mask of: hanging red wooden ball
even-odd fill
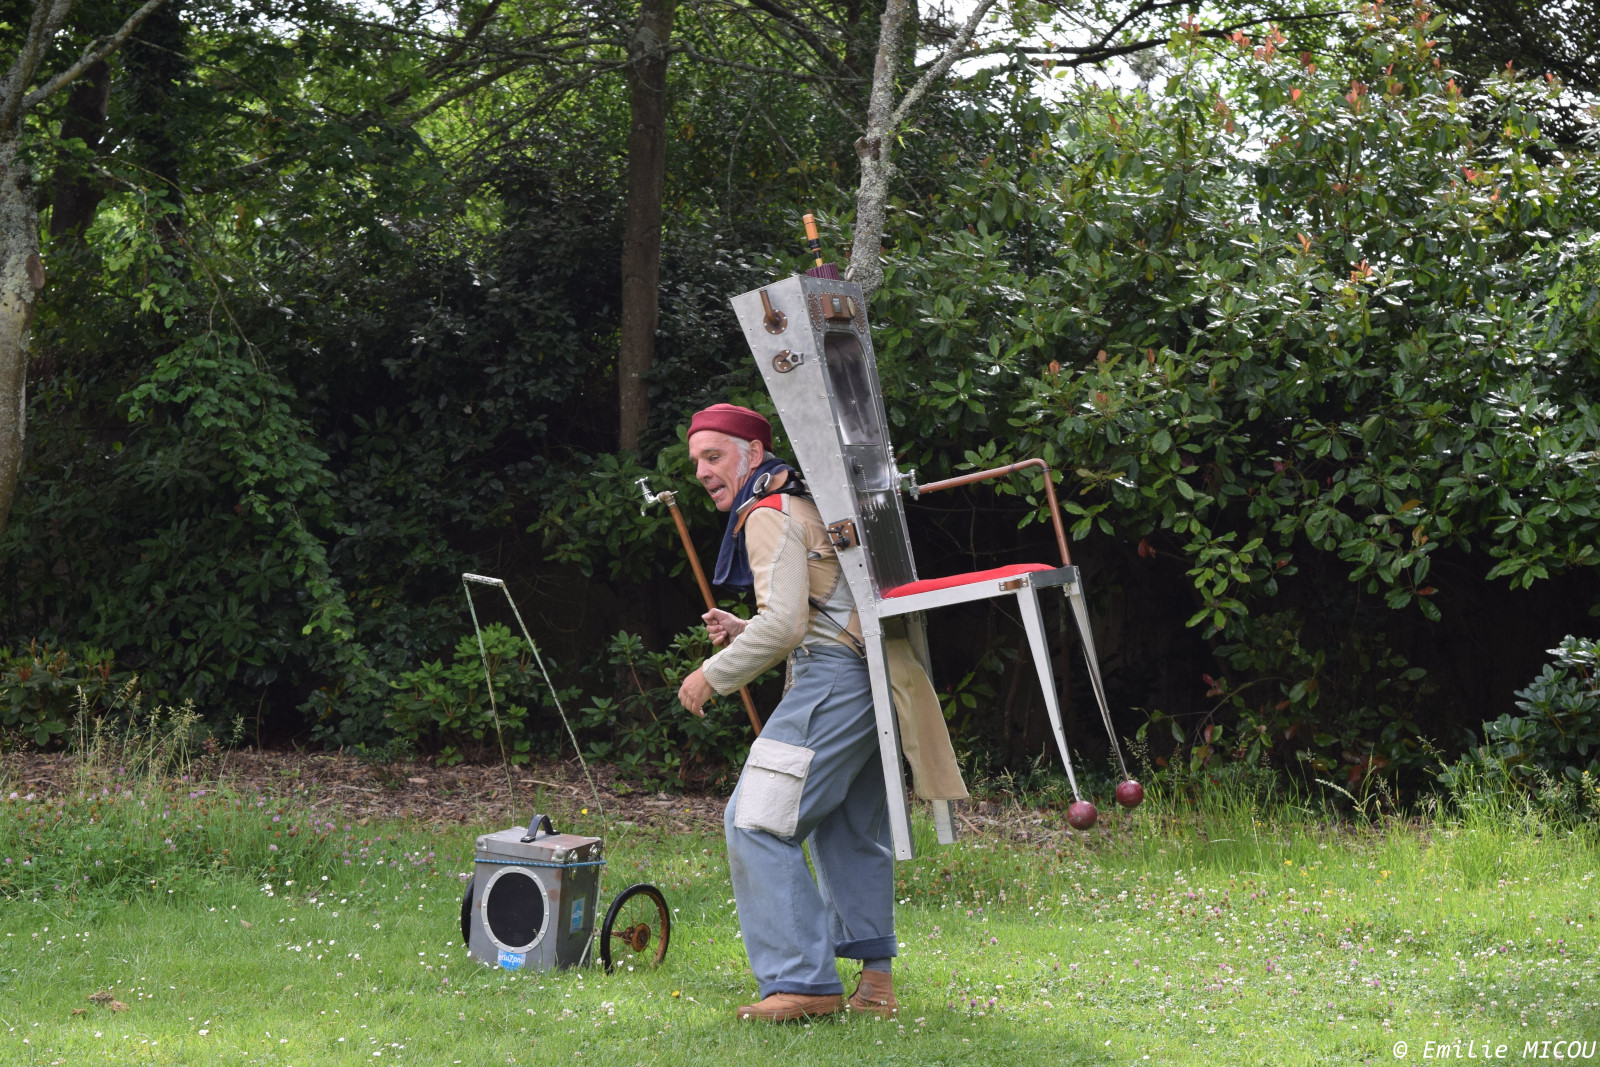
[[[1121,782],[1116,786],[1115,794],[1116,802],[1125,808],[1131,809],[1137,807],[1142,801],[1144,797],[1144,791],[1141,785],[1136,781],[1129,779]]]
[[[1086,830],[1091,828],[1097,823],[1098,813],[1094,805],[1087,801],[1079,800],[1070,805],[1067,812],[1067,820],[1074,829]]]

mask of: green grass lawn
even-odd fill
[[[604,836],[608,850],[601,902],[634,880],[658,883],[676,912],[671,949],[661,970],[605,975],[596,970],[516,974],[485,968],[466,956],[457,927],[462,883],[477,826],[440,831],[415,824],[359,825],[317,812],[314,796],[268,798],[184,787],[0,802],[0,1063],[520,1064],[891,1063],[1395,1063],[1398,1041],[1411,1061],[1439,1058],[1426,1044],[1507,1046],[1506,1059],[1524,1060],[1529,1042],[1586,1041],[1591,1062],[1600,1062],[1600,969],[1596,923],[1600,855],[1592,830],[1559,831],[1530,819],[1339,829],[1293,811],[1177,813],[1156,799],[1088,834],[1068,836],[1057,812],[1011,811],[1027,841],[991,832],[942,849],[919,823],[919,859],[899,866],[899,1021],[847,1018],[785,1027],[734,1022],[733,1007],[753,999],[719,836],[672,833],[574,814],[561,827]],[[126,1011],[86,1000],[110,990]]]

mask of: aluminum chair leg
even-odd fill
[[[1051,725],[1061,753],[1074,798],[1081,799],[1064,734],[1063,726],[1037,592],[1030,586],[1025,586],[1016,593],[1026,633],[1039,677]]]
[[[895,859],[908,860],[914,856],[903,763],[883,636],[881,630],[875,628],[865,633],[867,658],[887,800]]]

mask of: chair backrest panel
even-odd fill
[[[859,339],[852,331],[828,330],[823,334],[825,363],[834,398],[841,440],[847,446],[875,446],[881,450],[886,444],[885,429],[878,415],[874,373]]]
[[[853,521],[861,544],[863,575],[851,563],[849,550],[840,554],[858,601],[869,591],[874,603],[884,591],[917,579],[896,481],[896,473],[861,289],[851,282],[794,276],[736,297],[731,301],[824,522]],[[770,329],[763,297],[784,319],[777,333]],[[867,578],[868,588],[856,589],[861,577]]]

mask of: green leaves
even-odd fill
[[[462,747],[497,753],[503,743],[507,761],[518,765],[529,760],[529,709],[552,708],[551,696],[524,640],[503,624],[491,623],[482,629],[482,650],[474,633],[463,636],[456,645],[450,666],[440,661],[425,662],[389,684],[396,691],[387,704],[384,721],[393,734],[413,746],[441,753],[441,762],[460,762]],[[569,704],[577,695],[576,688],[559,694]]]
[[[91,647],[70,650],[34,643],[22,650],[0,649],[0,730],[14,731],[42,749],[64,740],[69,724],[82,715],[84,722],[103,716],[118,718],[127,712],[137,694],[137,679],[123,672],[113,672],[111,652]]]
[[[1564,154],[1540,140],[1533,117],[1552,104],[1547,86],[1502,76],[1465,99],[1422,28],[1384,17],[1362,36],[1348,65],[1255,57],[1231,45],[1188,44],[1162,98],[1137,98],[1086,88],[1059,109],[1048,154],[997,156],[954,176],[923,223],[904,216],[893,280],[873,306],[892,417],[925,473],[946,457],[1057,455],[1070,473],[1060,489],[1072,536],[1154,544],[1183,559],[1192,591],[1187,623],[1226,648],[1251,651],[1236,710],[1266,724],[1278,698],[1332,742],[1274,741],[1328,764],[1356,766],[1353,734],[1333,718],[1358,719],[1372,743],[1407,716],[1425,682],[1392,675],[1410,666],[1380,650],[1386,630],[1441,618],[1432,558],[1441,548],[1477,564],[1477,574],[1449,571],[1452,583],[1499,580],[1524,588],[1600,562],[1600,417],[1593,410],[1600,345],[1600,171],[1592,154]],[[1296,634],[1291,646],[1341,663],[1338,705],[1328,710],[1328,677],[1290,669],[1269,642],[1284,640],[1285,627],[1264,620],[1338,605],[1340,624]],[[1393,768],[1416,759],[1402,728],[1375,757]],[[988,420],[969,419],[957,400],[981,383]],[[986,353],[1004,357],[986,379],[972,354],[979,323]],[[991,205],[1003,190],[1010,231],[992,226]]]
[[[896,416],[917,440],[942,432],[921,425],[940,413],[969,455],[990,435],[1009,456],[1051,450],[1074,458],[1073,535],[1160,527],[1184,534],[1208,620],[1244,613],[1271,573],[1260,558],[1217,569],[1205,557],[1226,534],[1329,552],[1392,609],[1439,613],[1419,590],[1438,546],[1487,548],[1496,562],[1486,576],[1524,586],[1595,560],[1582,549],[1600,536],[1595,418],[1585,401],[1600,322],[1593,162],[1580,157],[1549,164],[1526,116],[1544,105],[1545,87],[1502,78],[1466,106],[1417,28],[1392,23],[1363,37],[1367,68],[1355,78],[1283,60],[1245,63],[1228,45],[1168,83],[1167,98],[1120,110],[1110,97],[1086,89],[1045,155],[1006,164],[992,159],[943,197],[941,218],[904,239],[919,255],[896,264],[895,286],[879,298],[878,322],[900,323],[920,291],[935,312],[882,348],[887,373],[914,364],[926,388],[908,390]],[[996,396],[1010,396],[1012,430],[962,417],[980,376],[960,353],[950,279],[960,278],[962,321],[988,321],[987,351],[1015,355],[992,376]],[[1248,125],[1267,146],[1261,158],[1241,158],[1216,115]],[[980,226],[999,200],[1016,220],[1007,242]],[[1219,580],[1251,591],[1225,598]],[[1226,109],[1212,78],[1230,82]]]
[[[623,681],[617,698],[593,696],[580,713],[584,736],[599,739],[588,741],[590,754],[611,759],[624,777],[657,789],[663,785],[700,788],[727,780],[741,763],[748,746],[748,725],[737,698],[714,698],[703,718],[686,714],[676,698],[683,680],[712,652],[706,628],[699,626],[676,635],[665,652],[649,652],[637,636],[621,631],[610,639],[598,669]],[[777,674],[770,671],[751,685],[759,685]]]
[[[1476,786],[1536,795],[1543,803],[1559,798],[1549,795],[1581,782],[1586,791],[1600,775],[1600,642],[1568,635],[1548,653],[1552,658],[1528,687],[1516,693],[1520,717],[1507,713],[1483,725],[1485,744],[1442,772],[1440,778],[1459,793]],[[1577,807],[1586,799],[1582,795],[1565,797],[1568,804]],[[1491,779],[1486,783],[1475,781],[1475,773]],[[1594,797],[1587,798],[1592,811]]]

